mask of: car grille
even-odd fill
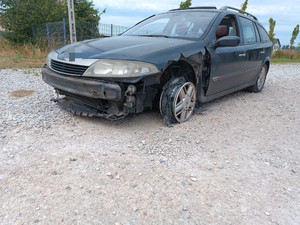
[[[51,60],[51,69],[52,69],[57,72],[63,74],[67,75],[71,75],[80,76],[87,70],[88,66],[75,65],[53,60]]]

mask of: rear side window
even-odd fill
[[[270,40],[268,35],[264,28],[259,25],[257,26],[260,34],[261,40],[263,42],[269,42]]]
[[[241,24],[242,28],[241,27],[242,31],[243,37],[242,35],[243,43],[248,44],[254,43],[257,42],[256,36],[255,34],[255,30],[252,21],[242,17],[240,17]]]

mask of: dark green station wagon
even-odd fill
[[[147,109],[160,109],[164,122],[168,125],[188,120],[196,109],[206,102],[239,90],[245,89],[255,92],[260,92],[263,88],[270,65],[270,60],[272,45],[266,31],[254,15],[226,6],[219,9],[215,7],[198,7],[183,9],[177,9],[152,16],[140,22],[117,37],[94,39],[76,43],[59,48],[50,53],[42,71],[44,81],[55,88],[58,94],[64,96],[54,100],[61,106],[79,115],[92,116],[98,116],[113,120],[123,118],[130,113],[139,113]]]

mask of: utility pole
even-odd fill
[[[70,38],[71,43],[77,42],[76,35],[75,19],[74,6],[74,1],[72,0],[67,0],[68,2],[68,8],[69,22]]]

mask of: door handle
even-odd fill
[[[241,53],[240,52],[239,57],[245,57],[246,55],[246,53]]]

